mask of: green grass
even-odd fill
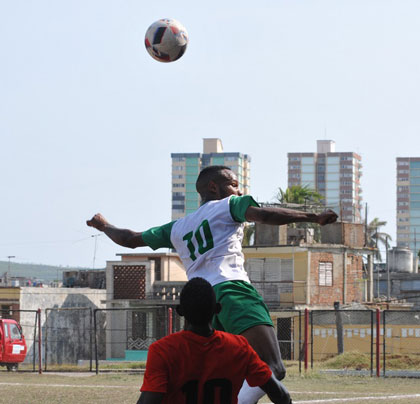
[[[139,374],[120,373],[112,374],[84,374],[72,373],[68,375],[23,373],[12,373],[0,370],[0,404],[41,404],[50,403],[71,404],[79,402],[86,404],[106,403],[131,404],[137,401],[143,376]],[[351,404],[366,404],[366,397],[384,397],[377,399],[369,399],[369,404],[399,404],[403,403],[420,404],[420,397],[405,398],[401,396],[412,394],[420,394],[420,381],[413,379],[393,379],[370,377],[341,377],[322,374],[316,370],[306,372],[299,376],[297,366],[288,366],[288,374],[284,382],[290,391],[295,403],[302,401],[324,400],[351,398]],[[269,398],[265,397],[260,400],[261,404],[270,402]],[[388,396],[399,395],[396,399]]]

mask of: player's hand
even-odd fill
[[[103,231],[106,225],[109,225],[109,223],[100,213],[93,215],[92,219],[86,221],[86,224],[91,227],[93,227],[98,230],[101,231]]]
[[[317,223],[321,225],[322,226],[324,225],[333,223],[337,221],[338,215],[333,211],[329,209],[327,210],[319,215],[318,214],[318,218]]]

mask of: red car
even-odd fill
[[[24,336],[23,336],[21,327],[15,320],[9,319],[0,319],[0,366],[6,366],[8,371],[16,371],[18,367],[18,363],[24,362],[27,352],[27,348]]]

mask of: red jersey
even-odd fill
[[[163,338],[151,345],[148,352],[146,370],[141,391],[158,392],[165,393],[163,404],[186,404],[190,403],[207,404],[236,404],[239,391],[245,378],[250,386],[260,386],[266,383],[271,376],[272,372],[266,363],[260,360],[256,353],[244,337],[219,331],[215,331],[211,337],[204,337],[189,331],[182,331]]]

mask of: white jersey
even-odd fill
[[[244,267],[244,260],[242,249],[243,230],[246,210],[249,206],[259,206],[250,196],[239,197],[231,196],[221,200],[210,201],[202,205],[198,210],[191,214],[159,228],[154,228],[142,233],[144,241],[154,249],[163,246],[173,246],[179,255],[186,269],[188,279],[201,276],[213,285],[226,281],[239,280],[250,282]],[[169,236],[170,244],[163,244],[163,239]],[[161,243],[156,242],[158,236]],[[155,238],[153,240],[151,232]]]

